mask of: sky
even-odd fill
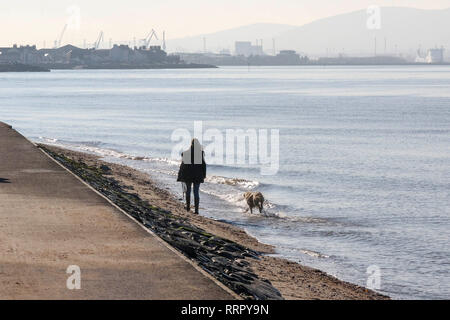
[[[35,44],[39,47],[46,46],[51,47],[62,31],[65,25],[69,24],[61,44],[70,43],[78,45],[94,43],[101,30],[105,35],[105,41],[122,42],[144,38],[154,28],[160,36],[164,29],[168,39],[208,33],[254,23],[279,23],[299,26],[319,19],[343,13],[364,9],[372,5],[411,7],[425,9],[444,9],[450,7],[450,0],[284,0],[128,0],[124,1],[100,0],[13,0],[15,1],[0,1],[0,46],[9,46],[13,44]]]

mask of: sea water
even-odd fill
[[[209,164],[207,182],[201,186],[201,214],[241,227],[261,241],[276,246],[276,255],[320,269],[341,279],[365,286],[374,284],[378,291],[394,298],[450,299],[450,66],[400,66],[396,67],[227,67],[215,69],[169,70],[98,70],[54,71],[50,73],[0,73],[0,121],[7,122],[33,141],[57,145],[100,155],[109,161],[125,164],[146,172],[163,187],[182,197],[182,188],[176,181],[179,159],[170,158],[175,142],[170,139],[175,129],[193,130],[195,121],[202,121],[204,129],[216,129],[225,134],[227,129],[279,129],[279,171],[274,175],[261,175],[260,165]],[[246,213],[242,193],[255,190],[261,191],[267,200],[265,212]]]

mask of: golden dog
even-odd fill
[[[258,207],[260,214],[263,210],[264,198],[261,192],[246,192],[244,195],[244,199],[245,199],[249,207],[245,212],[247,212],[250,208],[250,212],[253,213],[253,208]]]

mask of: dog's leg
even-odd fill
[[[263,205],[261,202],[259,205],[259,211],[261,214],[263,209]]]
[[[253,213],[252,209],[254,208],[250,207],[250,211],[252,215]]]

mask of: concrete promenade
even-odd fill
[[[159,238],[148,232],[101,196],[51,159],[21,135],[7,125],[0,123],[0,299],[235,299],[232,294],[166,245]],[[81,275],[81,290],[68,290],[66,282],[71,274],[65,273],[70,265],[80,266]]]

